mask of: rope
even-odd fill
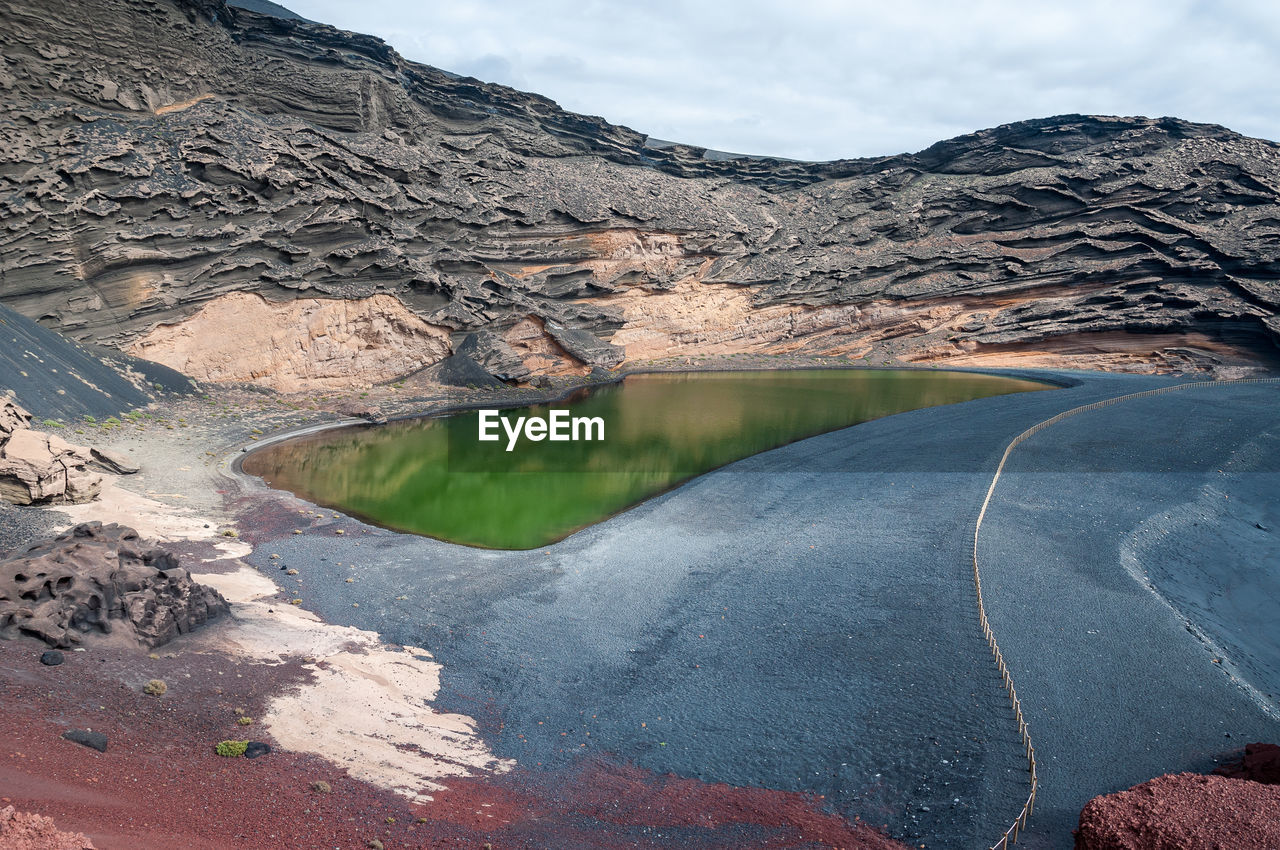
[[[1246,378],[1218,381],[1201,381],[1179,384],[1118,396],[1067,410],[1028,428],[1012,440],[1005,449],[982,503],[974,529],[972,555],[972,566],[980,625],[996,666],[1000,673],[1017,722],[1028,764],[1030,791],[1017,817],[1003,835],[991,846],[991,850],[1007,850],[1010,845],[1015,843],[1032,815],[1038,787],[1036,755],[1014,683],[988,619],[984,602],[978,554],[981,528],[998,483],[1009,458],[1016,447],[1039,432],[1070,417],[1125,401],[1187,389],[1251,383],[1278,383],[1280,378]]]

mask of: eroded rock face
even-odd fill
[[[94,522],[80,525],[51,540],[38,542],[0,562],[0,636],[9,639],[22,634],[38,637],[54,647],[69,648],[93,639],[152,648],[190,631],[229,609],[219,592],[194,582],[173,554],[141,539],[133,529]]]
[[[494,374],[580,374],[628,359],[739,350],[840,354],[930,362],[1065,364],[1127,369],[1228,369],[1275,359],[1280,330],[1280,148],[1218,127],[1168,119],[1067,116],[1016,123],[942,142],[918,154],[817,164],[709,155],[701,148],[661,143],[596,118],[567,113],[545,98],[457,77],[405,60],[378,39],[229,8],[216,0],[0,0],[0,99],[11,122],[0,130],[0,212],[11,225],[0,239],[3,302],[78,339],[129,348],[235,292],[256,291],[271,303],[393,295],[426,324],[450,331],[454,348],[480,330],[478,361]]]
[[[1280,846],[1280,788],[1244,780],[1186,773],[1159,777],[1127,791],[1096,797],[1083,809],[1075,843],[1076,850],[1209,850],[1216,847],[1237,850],[1273,850]]]
[[[60,437],[30,429],[31,415],[9,398],[0,400],[0,499],[19,505],[43,503],[80,503],[96,498],[104,479],[88,469],[95,462],[90,449],[71,445]]]
[[[429,367],[450,354],[449,329],[425,322],[393,297],[385,294],[348,300],[314,298],[272,303],[251,293],[227,293],[207,303],[193,317],[177,325],[157,327],[131,346],[131,354],[169,366],[199,380],[252,382],[281,391],[373,384]]]

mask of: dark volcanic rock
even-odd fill
[[[1236,850],[1274,850],[1280,846],[1280,789],[1253,782],[1185,773],[1159,777],[1124,792],[1093,798],[1082,811],[1075,841],[1075,850],[1210,850],[1221,847]]]
[[[1238,762],[1223,765],[1214,771],[1215,774],[1232,778],[1249,780],[1266,784],[1280,785],[1280,746],[1267,743],[1251,743],[1246,746],[1242,759]]]
[[[38,637],[55,647],[65,648],[79,645],[91,636],[108,637],[117,642],[154,648],[228,610],[227,602],[214,590],[194,582],[172,553],[145,543],[131,528],[86,522],[51,540],[36,543],[0,562],[0,637],[9,638],[22,634]]]
[[[189,393],[195,388],[188,379],[167,367],[96,346],[79,345],[0,304],[0,390],[12,391],[21,404],[43,418],[79,421],[85,414],[103,418],[148,405],[159,391]],[[8,297],[9,290],[0,284],[0,297]],[[5,261],[0,253],[0,269]]]
[[[502,381],[490,374],[466,354],[456,353],[425,371],[424,376],[435,382],[446,386],[476,388],[485,387],[501,387],[505,385]]]
[[[271,750],[270,746],[262,742],[252,741],[248,743],[244,753],[245,758],[253,759],[263,755],[269,754]]]
[[[46,666],[60,666],[64,661],[63,653],[57,650],[49,650],[41,654],[40,663]]]
[[[63,733],[62,738],[105,753],[108,746],[108,738],[104,733],[88,730],[73,729]]]
[[[1217,127],[1176,120],[1071,115],[1021,122],[941,142],[918,154],[821,163],[713,155],[701,148],[661,143],[598,118],[567,113],[544,98],[408,62],[378,39],[202,0],[0,0],[0,99],[6,106],[0,130],[1,300],[73,338],[146,353],[155,326],[181,322],[228,293],[250,290],[272,301],[393,295],[430,325],[477,341],[479,366],[502,379],[526,380],[529,374],[578,374],[630,360],[706,352],[801,351],[925,361],[996,362],[1034,351],[1058,362],[1128,368],[1203,368],[1275,358],[1280,329],[1280,147]],[[272,328],[245,329],[245,346],[269,346]]]

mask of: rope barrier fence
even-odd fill
[[[1006,447],[982,503],[974,529],[972,552],[972,567],[980,625],[1010,702],[1021,736],[1028,768],[1030,791],[1018,815],[1003,835],[991,846],[989,850],[1007,850],[1012,844],[1016,844],[1020,833],[1024,831],[1033,812],[1039,784],[1035,751],[1014,682],[990,624],[985,606],[979,562],[979,542],[982,525],[999,481],[1009,458],[1016,447],[1039,432],[1070,417],[1125,401],[1187,389],[1251,383],[1278,383],[1280,378],[1242,378],[1217,381],[1201,381],[1184,383],[1118,396],[1070,409],[1034,425],[1015,437]]]

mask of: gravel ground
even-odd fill
[[[0,557],[31,542],[49,535],[52,529],[60,524],[60,517],[44,509],[16,506],[0,500]]]

